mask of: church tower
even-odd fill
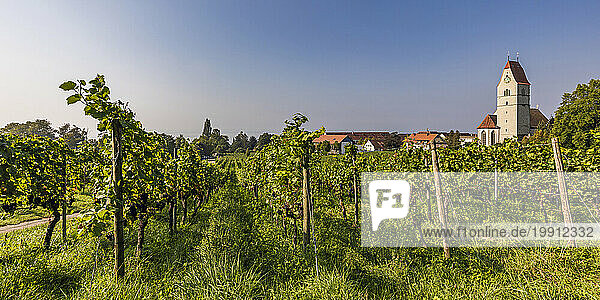
[[[497,119],[498,135],[498,143],[508,138],[516,139],[520,140],[525,136],[530,134],[531,127],[530,114],[530,89],[531,85],[528,81],[522,67],[518,61],[512,61],[508,60],[502,72],[501,79],[497,86],[497,102],[495,115]]]
[[[520,140],[524,137],[532,134],[541,126],[549,121],[546,116],[537,108],[530,108],[530,89],[531,85],[528,80],[522,67],[518,61],[518,53],[517,60],[512,62],[509,57],[504,68],[499,82],[497,86],[497,90],[496,109],[495,113],[486,115],[483,120],[477,128],[477,134],[480,144],[490,146],[502,142],[507,139],[515,139]]]

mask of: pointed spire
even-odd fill
[[[507,61],[510,61],[510,52],[511,51],[507,50]]]
[[[519,53],[517,50],[516,55],[516,60],[518,63],[519,59]]]

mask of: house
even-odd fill
[[[446,147],[445,137],[446,138],[444,134],[435,131],[431,131],[421,131],[417,133],[412,133],[404,140],[407,147],[413,147],[422,148],[427,150],[432,149],[433,143],[435,143],[437,147]]]
[[[380,131],[346,131],[344,132],[326,132],[326,135],[347,135],[357,147],[358,151],[362,152],[379,151],[384,150],[384,142],[391,137],[390,132]]]
[[[398,148],[402,147],[403,141],[410,134],[394,132],[378,131],[345,131],[343,132],[328,132],[325,134],[332,135],[348,135],[358,147],[358,151],[371,151],[365,149],[364,146],[369,140],[376,150],[373,151],[388,150],[391,148]]]
[[[350,144],[353,144],[352,138],[351,140],[348,135],[338,134],[340,135],[328,134],[324,134],[313,140],[314,145],[315,144],[319,144],[323,142],[327,142],[331,145],[333,146],[336,142],[339,143],[340,147],[340,153],[343,154],[345,153],[345,147]]]
[[[362,145],[363,152],[364,151],[369,152],[376,151],[380,151],[384,150],[384,145],[382,142],[375,140],[367,140],[364,145]]]
[[[519,62],[517,55],[517,60],[512,62],[509,58],[502,72],[500,81],[497,86],[497,94],[496,111],[492,114],[487,114],[477,128],[477,133],[481,144],[486,145],[491,145],[502,142],[506,139],[514,139],[521,140],[523,137],[532,135],[542,124],[549,120],[538,108],[530,108],[530,95],[531,85],[526,76],[523,68]]]
[[[391,133],[383,131],[347,131],[345,132],[326,132],[325,135],[346,135],[356,144],[362,144],[369,140],[383,142],[390,137]]]

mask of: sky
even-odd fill
[[[578,84],[600,77],[600,1],[227,1],[23,1],[0,2],[0,127],[10,122],[21,122],[40,118],[49,120],[57,127],[67,122],[88,128],[94,137],[96,120],[84,115],[82,104],[66,105],[66,93],[57,88],[65,80],[91,79],[97,74],[104,74],[114,98],[128,102],[148,130],[192,137],[200,136],[205,118],[210,118],[214,127],[231,136],[242,130],[251,135],[280,132],[284,121],[299,111],[309,118],[308,129],[324,127],[328,130],[373,130],[410,132],[427,129],[473,132],[485,115],[495,110],[496,87],[509,50],[513,60],[517,51],[532,88],[531,104],[550,116],[560,103],[562,94],[574,90]]]

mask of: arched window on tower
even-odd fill
[[[504,92],[504,96],[510,96],[510,89],[505,89]]]
[[[494,145],[495,143],[495,133],[494,131],[490,131],[490,145]]]

